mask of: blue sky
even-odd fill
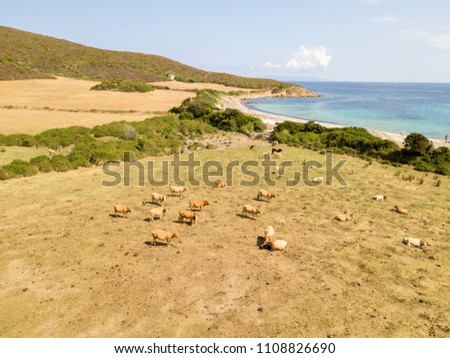
[[[251,76],[295,79],[313,75],[328,80],[351,81],[436,82],[450,82],[450,0],[288,0],[266,1],[243,0],[237,1],[183,1],[165,0],[146,1],[140,0],[116,1],[96,0],[60,1],[42,0],[38,1],[0,0],[0,25],[33,32],[105,49],[131,51],[162,55],[201,69]]]

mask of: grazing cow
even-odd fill
[[[346,211],[345,213],[341,213],[334,217],[335,220],[342,222],[349,222],[353,220],[353,213],[348,214]]]
[[[204,206],[211,205],[209,201],[207,200],[190,200],[189,203],[189,209],[191,210],[198,209],[201,211]]]
[[[403,243],[408,246],[412,246],[420,248],[424,248],[427,247],[427,243],[424,241],[420,239],[412,238],[409,237],[402,240]]]
[[[48,149],[48,152],[50,156],[52,156],[56,154],[56,151],[52,149]]]
[[[322,183],[324,179],[323,176],[319,176],[321,177],[316,177],[312,179],[312,182],[317,183],[315,184],[319,184]]]
[[[184,186],[170,186],[170,194],[173,195],[177,195],[181,198],[184,192],[188,193],[188,188]]]
[[[152,230],[153,245],[156,246],[156,241],[157,239],[161,241],[166,241],[168,247],[170,243],[170,241],[174,238],[178,238],[180,237],[178,232],[167,231],[159,230],[154,230],[153,232]]]
[[[386,195],[376,195],[372,197],[373,200],[380,201],[386,200],[388,199]]]
[[[259,208],[248,204],[243,206],[242,215],[243,216],[250,216],[254,219],[256,220],[256,216],[262,214]]]
[[[275,232],[272,226],[270,225],[268,225],[265,230],[265,234],[264,239],[265,237],[265,243],[271,241],[271,239],[275,233]]]
[[[271,159],[271,152],[267,152],[263,153],[260,155],[260,159]]]
[[[282,177],[283,175],[284,177],[284,165],[280,164],[281,165],[277,165],[272,173],[277,175],[278,178]]]
[[[272,148],[272,154],[277,153],[281,153],[283,150],[280,148]]]
[[[216,181],[215,183],[215,187],[218,188],[223,188],[227,187],[227,184],[225,182],[221,181]]]
[[[155,193],[152,193],[150,201],[148,201],[144,200],[142,204],[145,206],[145,205],[149,203],[152,204],[156,203],[160,205],[161,207],[163,202],[167,201],[167,197],[158,193],[154,192]]]
[[[266,198],[268,203],[269,201],[270,203],[270,199],[273,198],[277,198],[277,195],[270,192],[264,189],[260,189],[257,195],[257,200],[263,200],[261,199]]]
[[[267,249],[271,251],[276,250],[285,251],[288,244],[285,240],[281,240],[279,239],[272,242],[273,241],[267,241],[261,246],[263,249]]]
[[[275,158],[281,158],[282,154],[277,152],[273,153],[272,152],[272,157]]]
[[[273,140],[272,142],[272,146],[275,146],[279,144],[280,143],[276,140]]]
[[[255,148],[256,146],[257,145],[253,144],[251,145],[250,145],[249,149],[251,150]]]
[[[180,223],[184,223],[185,221],[185,219],[190,220],[191,225],[195,223],[198,218],[198,216],[196,212],[185,210],[183,210],[179,212],[179,221]]]
[[[404,208],[400,207],[397,205],[395,205],[394,210],[396,212],[403,215],[407,215],[408,214],[408,210]]]
[[[124,205],[121,205],[119,204],[114,206],[115,217],[117,217],[117,214],[121,214],[124,216],[122,217],[127,217],[127,213],[131,213],[132,212],[130,208]]]
[[[163,220],[163,215],[167,213],[167,208],[163,207],[155,207],[150,210],[150,217],[151,221],[154,221],[154,219],[159,218],[157,219]]]

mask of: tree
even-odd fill
[[[411,152],[419,154],[425,154],[433,149],[433,143],[427,138],[423,135],[419,133],[411,133],[406,137],[404,142],[405,148],[409,150]]]

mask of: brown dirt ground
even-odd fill
[[[109,180],[98,167],[62,173],[53,173],[0,182],[0,336],[9,337],[449,337],[450,319],[448,296],[450,289],[450,182],[448,177],[440,177],[441,185],[436,188],[434,175],[372,164],[351,157],[337,156],[349,160],[341,171],[349,186],[285,187],[280,183],[272,190],[280,195],[270,203],[256,202],[255,195],[262,184],[255,187],[234,186],[223,189],[191,186],[187,198],[168,197],[169,214],[163,222],[147,222],[149,207],[140,203],[154,191],[168,193],[167,186],[154,189],[151,185],[109,188],[101,185],[101,180]],[[254,151],[232,145],[229,138],[209,140],[225,149],[197,152],[197,158],[203,161],[214,158],[222,161],[255,159],[268,148],[261,143]],[[214,205],[205,207],[197,224],[192,226],[176,222],[178,210],[187,208],[188,200],[195,198],[211,199]],[[274,225],[275,237],[287,240],[289,244],[286,254],[261,250],[255,244],[267,224]],[[180,231],[181,239],[175,239],[170,247],[149,245],[150,233],[155,228]],[[304,159],[324,160],[324,155],[306,150],[284,147],[283,158],[294,160],[297,171]],[[256,220],[239,217],[243,204],[261,204],[263,215]],[[425,239],[432,245],[424,250],[407,247],[400,242],[406,236]],[[133,210],[128,219],[111,217],[115,203],[129,205]],[[347,223],[333,222],[332,217],[345,210],[355,212],[355,220]],[[409,214],[403,217],[390,210],[396,204],[409,208]],[[390,198],[385,202],[373,202],[371,196],[384,193]],[[406,181],[395,173],[415,175],[413,181]],[[313,171],[312,176],[325,174],[322,169]],[[249,179],[237,172],[234,179]],[[157,169],[163,158],[155,158]]]

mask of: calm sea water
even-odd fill
[[[443,139],[446,134],[450,135],[450,84],[420,83],[367,83],[345,82],[303,82],[299,84],[324,96],[320,98],[269,98],[253,99],[246,107],[275,114],[347,126],[355,126],[395,133],[406,133],[417,132],[434,139]]]

